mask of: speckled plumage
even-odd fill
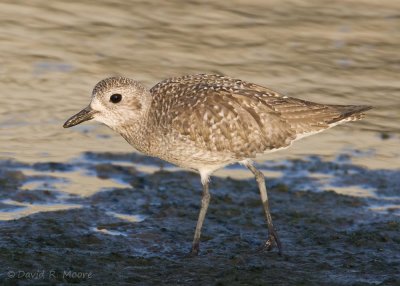
[[[369,108],[364,106],[324,105],[284,96],[266,88],[258,85],[235,79],[218,75],[199,74],[168,79],[161,82],[150,89],[151,103],[147,116],[140,125],[142,137],[135,136],[130,128],[129,132],[122,132],[127,141],[134,146],[143,152],[153,156],[157,156],[185,168],[198,169],[207,164],[212,168],[256,157],[257,155],[287,147],[297,138],[306,136],[327,129],[332,125],[345,119],[356,120],[360,118],[361,112]],[[127,80],[123,78],[111,78],[101,82],[100,86],[127,84]],[[142,147],[147,140],[147,148]]]
[[[285,96],[261,86],[240,80],[218,75],[199,74],[172,78],[162,81],[149,90],[136,81],[120,77],[109,78],[101,81],[94,88],[90,105],[65,123],[63,127],[70,127],[87,120],[94,119],[104,123],[120,134],[136,149],[148,155],[155,156],[182,167],[197,170],[201,176],[203,187],[202,204],[191,251],[197,254],[199,247],[200,233],[210,198],[208,187],[208,178],[216,170],[230,164],[239,162],[246,166],[256,176],[268,225],[269,237],[266,243],[268,249],[277,243],[280,253],[282,248],[272,223],[263,174],[253,166],[251,160],[259,155],[288,147],[296,140],[320,132],[343,122],[357,120],[363,117],[363,112],[371,108],[367,106],[345,105],[325,105]],[[115,102],[111,98],[119,98]]]

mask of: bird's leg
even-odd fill
[[[268,228],[268,239],[265,244],[265,248],[270,251],[274,246],[275,242],[278,248],[279,254],[282,254],[282,246],[277,233],[273,225],[269,205],[267,193],[265,182],[265,178],[262,172],[256,169],[250,162],[246,162],[245,165],[255,176],[259,189],[267,222]]]
[[[200,213],[199,214],[195,232],[193,241],[192,246],[191,254],[196,255],[197,255],[199,251],[199,247],[201,232],[202,227],[208,207],[210,199],[210,196],[208,184],[208,177],[205,179],[202,178],[203,191],[202,196]]]

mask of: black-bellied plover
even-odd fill
[[[364,111],[369,110],[371,106],[357,105],[325,105],[285,96],[259,85],[228,77],[217,75],[199,74],[172,78],[162,81],[149,90],[137,81],[122,77],[113,77],[102,80],[93,89],[90,105],[66,121],[63,127],[67,128],[92,119],[103,123],[121,135],[129,143],[139,151],[147,155],[158,157],[181,167],[191,169],[200,173],[203,190],[200,210],[191,251],[194,255],[198,253],[201,231],[210,199],[208,184],[210,175],[215,171],[227,165],[239,162],[248,168],[255,176],[259,189],[268,227],[268,238],[264,246],[269,250],[277,245],[280,254],[282,247],[271,218],[264,175],[253,166],[252,159],[260,155],[289,147],[295,140],[320,132],[343,122],[361,119]]]

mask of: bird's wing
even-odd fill
[[[190,140],[201,149],[212,151],[229,152],[238,158],[253,157],[258,153],[262,153],[268,150],[282,148],[288,146],[296,136],[296,132],[286,120],[282,118],[281,113],[273,108],[269,101],[275,97],[274,104],[280,98],[284,100],[282,96],[265,88],[238,80],[217,76],[207,76],[200,78],[177,78],[162,82],[151,89],[153,96],[153,117],[159,130],[165,130],[165,135],[172,134],[184,141]]]
[[[211,151],[227,151],[239,158],[248,157],[253,157],[257,154],[273,149],[284,148],[301,135],[310,135],[326,129],[342,121],[361,119],[363,111],[368,110],[369,106],[356,106],[326,105],[284,96],[267,88],[240,80],[218,75],[200,74],[168,79],[157,84],[150,90],[153,96],[153,116],[156,125],[167,134],[171,134],[185,141],[190,140],[199,147]]]

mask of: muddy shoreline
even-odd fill
[[[400,285],[400,218],[395,209],[387,208],[383,211],[377,211],[370,206],[381,204],[379,198],[395,196],[399,186],[400,172],[395,170],[369,170],[352,164],[347,156],[339,156],[336,161],[327,162],[318,157],[259,165],[265,171],[280,171],[282,176],[267,180],[273,218],[284,247],[284,256],[279,256],[276,250],[268,252],[258,250],[266,237],[267,232],[255,180],[214,177],[211,183],[212,198],[204,227],[199,257],[188,257],[200,203],[200,184],[198,175],[190,172],[168,170],[169,165],[161,165],[159,160],[135,154],[86,153],[81,160],[65,163],[24,164],[13,161],[0,161],[0,209],[2,213],[15,212],[28,206],[54,204],[78,207],[55,211],[40,212],[14,219],[0,221],[0,285],[66,285],[70,283],[118,285],[263,285]],[[89,196],[71,195],[52,189],[24,190],[23,185],[32,180],[52,181],[55,174],[67,174],[76,168],[105,181],[113,179],[125,182],[127,187],[99,191]],[[330,185],[342,187],[356,185],[363,189],[374,188],[378,194],[374,197],[359,197],[339,194],[326,188],[326,175],[330,175]],[[163,168],[147,175],[134,167],[140,164],[147,164]],[[25,175],[31,168],[44,175]]]

